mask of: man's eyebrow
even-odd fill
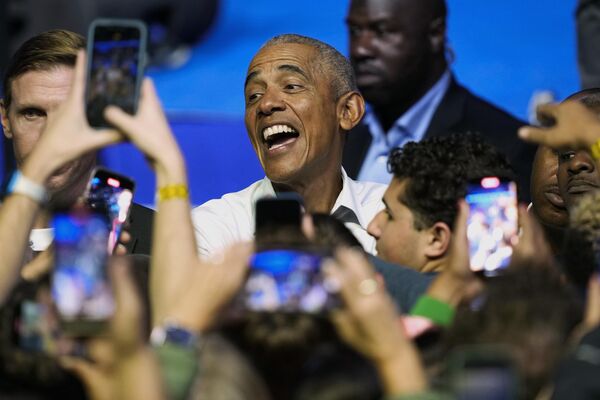
[[[253,79],[257,76],[259,75],[260,71],[256,70],[248,74],[245,80],[244,89],[248,85],[249,81]]]
[[[282,71],[286,71],[299,74],[308,80],[309,78],[307,74],[304,70],[299,67],[295,65],[285,64],[278,66],[278,70]]]
[[[295,65],[287,64],[282,64],[276,68],[280,71],[285,71],[290,72],[301,75],[303,77],[307,80],[309,80],[307,73],[301,68]],[[244,87],[246,87],[250,81],[260,74],[261,70],[257,70],[248,74],[245,81]]]
[[[17,103],[13,102],[13,105],[16,111],[18,112],[29,109],[33,109],[43,111],[45,111],[43,107],[38,104],[26,102],[22,103]]]

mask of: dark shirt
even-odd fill
[[[417,300],[427,289],[435,276],[433,275],[419,273],[418,271],[399,265],[389,263],[375,256],[369,255],[369,259],[379,274],[383,277],[387,291],[394,301],[400,312],[404,313],[408,313]]]

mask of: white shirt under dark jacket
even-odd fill
[[[252,240],[254,236],[255,212],[255,204],[258,199],[265,197],[275,197],[275,191],[270,180],[266,177],[261,180],[238,192],[226,194],[219,199],[211,200],[193,209],[192,218],[195,231],[198,253],[203,256],[210,256],[236,242]],[[378,212],[383,209],[382,197],[387,186],[382,184],[369,182],[358,182],[350,179],[342,169],[343,187],[332,208],[331,213],[337,216],[343,215],[342,219],[346,226],[357,238],[368,253],[375,253],[375,240],[367,233],[366,228],[369,223]]]

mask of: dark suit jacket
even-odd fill
[[[496,147],[506,155],[517,173],[521,199],[528,201],[530,197],[529,192],[529,184],[532,164],[535,151],[535,146],[527,144],[520,140],[517,135],[518,128],[526,124],[475,95],[459,84],[453,78],[447,91],[433,116],[430,124],[423,138],[445,135],[453,133],[474,132],[480,133],[485,140]],[[350,177],[356,179],[371,143],[372,137],[367,126],[363,122],[349,132],[344,149],[343,166]]]

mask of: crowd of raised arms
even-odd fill
[[[208,400],[529,399],[600,399],[600,88],[585,88],[561,102],[537,107],[537,125],[527,125],[459,84],[448,59],[445,0],[351,0],[346,19],[349,37],[349,58],[321,40],[295,34],[277,35],[263,44],[249,62],[244,87],[246,130],[266,176],[243,190],[191,207],[187,177],[194,174],[194,160],[186,160],[172,132],[151,78],[143,78],[135,113],[109,102],[94,106],[104,128],[89,119],[89,57],[83,36],[58,28],[29,38],[11,57],[4,72],[0,108],[3,133],[11,144],[17,166],[0,204],[0,399],[204,399]],[[156,177],[156,201],[152,210],[134,202],[120,233],[90,206],[90,177],[98,168],[98,150],[126,141],[144,156]]]

